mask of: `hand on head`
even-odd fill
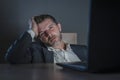
[[[29,21],[29,28],[33,30],[35,34],[35,37],[39,36],[38,35],[38,26],[35,21],[33,16]]]

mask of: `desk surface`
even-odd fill
[[[4,64],[0,64],[0,80],[120,80],[120,73],[113,73],[103,74],[99,74],[84,72],[77,71],[71,70],[67,70],[63,69],[60,67],[54,64],[26,64],[14,65]]]

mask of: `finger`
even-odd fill
[[[30,18],[28,21],[29,28],[31,29],[32,27],[32,22]]]
[[[34,17],[31,18],[32,23],[36,24],[35,19],[34,21]]]

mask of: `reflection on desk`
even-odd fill
[[[66,71],[66,69],[62,69],[62,67],[60,67],[54,64],[24,64],[14,65],[4,64],[0,64],[0,80],[120,80],[120,73],[115,73],[103,74],[99,74],[84,72],[76,71],[67,69]]]

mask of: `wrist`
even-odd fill
[[[31,35],[32,39],[36,38],[35,37],[35,32],[31,29],[30,28],[27,32]]]

